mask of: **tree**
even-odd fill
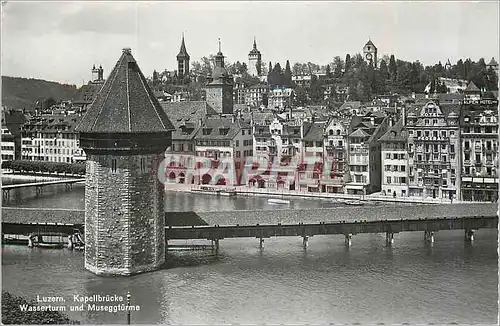
[[[334,67],[334,71],[333,76],[338,79],[342,77],[342,71],[344,63],[343,63],[341,58],[339,56],[335,56],[333,62]],[[347,61],[347,56],[346,59]]]
[[[284,70],[283,75],[283,83],[285,87],[292,87],[292,72],[290,68],[290,64],[288,59],[286,62],[285,72]]]
[[[486,88],[490,91],[497,91],[498,89],[498,77],[496,73],[492,68],[493,67],[489,67],[486,73]]]
[[[351,58],[349,54],[346,55],[345,63],[345,67],[344,72],[346,72],[350,70],[351,64]]]
[[[302,87],[300,86],[295,89],[295,105],[298,106],[304,106],[306,105],[308,100],[307,97],[307,93],[305,89]]]
[[[311,85],[309,91],[309,96],[311,100],[312,103],[317,104],[321,103],[323,101],[324,97],[323,84],[321,80],[317,78],[317,76],[313,74],[311,77]]]
[[[379,67],[379,69],[380,77],[385,80],[389,79],[389,72],[386,61],[382,60],[381,61]]]
[[[333,75],[331,71],[330,65],[326,65],[325,74],[327,79],[330,80],[333,76]]]
[[[397,72],[397,67],[394,55],[392,55],[390,56],[389,67],[389,74],[392,81],[394,81],[396,80],[398,71]]]

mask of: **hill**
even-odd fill
[[[2,105],[6,107],[18,109],[34,109],[36,101],[47,99],[51,97],[56,101],[72,99],[78,90],[75,85],[60,84],[60,83],[37,79],[31,79],[16,77],[2,76]]]

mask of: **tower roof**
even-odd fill
[[[249,55],[259,55],[260,53],[260,52],[257,48],[256,41],[254,37],[253,47],[251,51],[250,50]]]
[[[188,61],[190,57],[188,53],[187,52],[185,44],[184,36],[183,34],[182,38],[180,50],[179,54],[177,55],[177,59],[188,59]]]
[[[84,133],[154,133],[172,131],[174,128],[152,91],[129,49],[125,49],[101,90],[75,130]]]
[[[498,66],[498,64],[494,58],[492,57],[491,61],[487,64],[490,66]]]
[[[374,47],[375,49],[376,47],[371,40],[370,38],[369,41],[364,45],[367,46],[369,45]]]

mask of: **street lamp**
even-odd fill
[[[131,296],[129,290],[127,293],[127,325],[130,325],[131,319],[131,315],[129,307],[130,305]]]

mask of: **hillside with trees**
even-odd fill
[[[45,101],[47,105],[51,103],[56,103],[62,100],[71,100],[78,90],[75,85],[60,84],[60,83],[37,79],[31,79],[16,77],[2,76],[2,105],[9,108],[22,109],[26,109],[31,110],[35,108],[37,100],[41,104]]]

